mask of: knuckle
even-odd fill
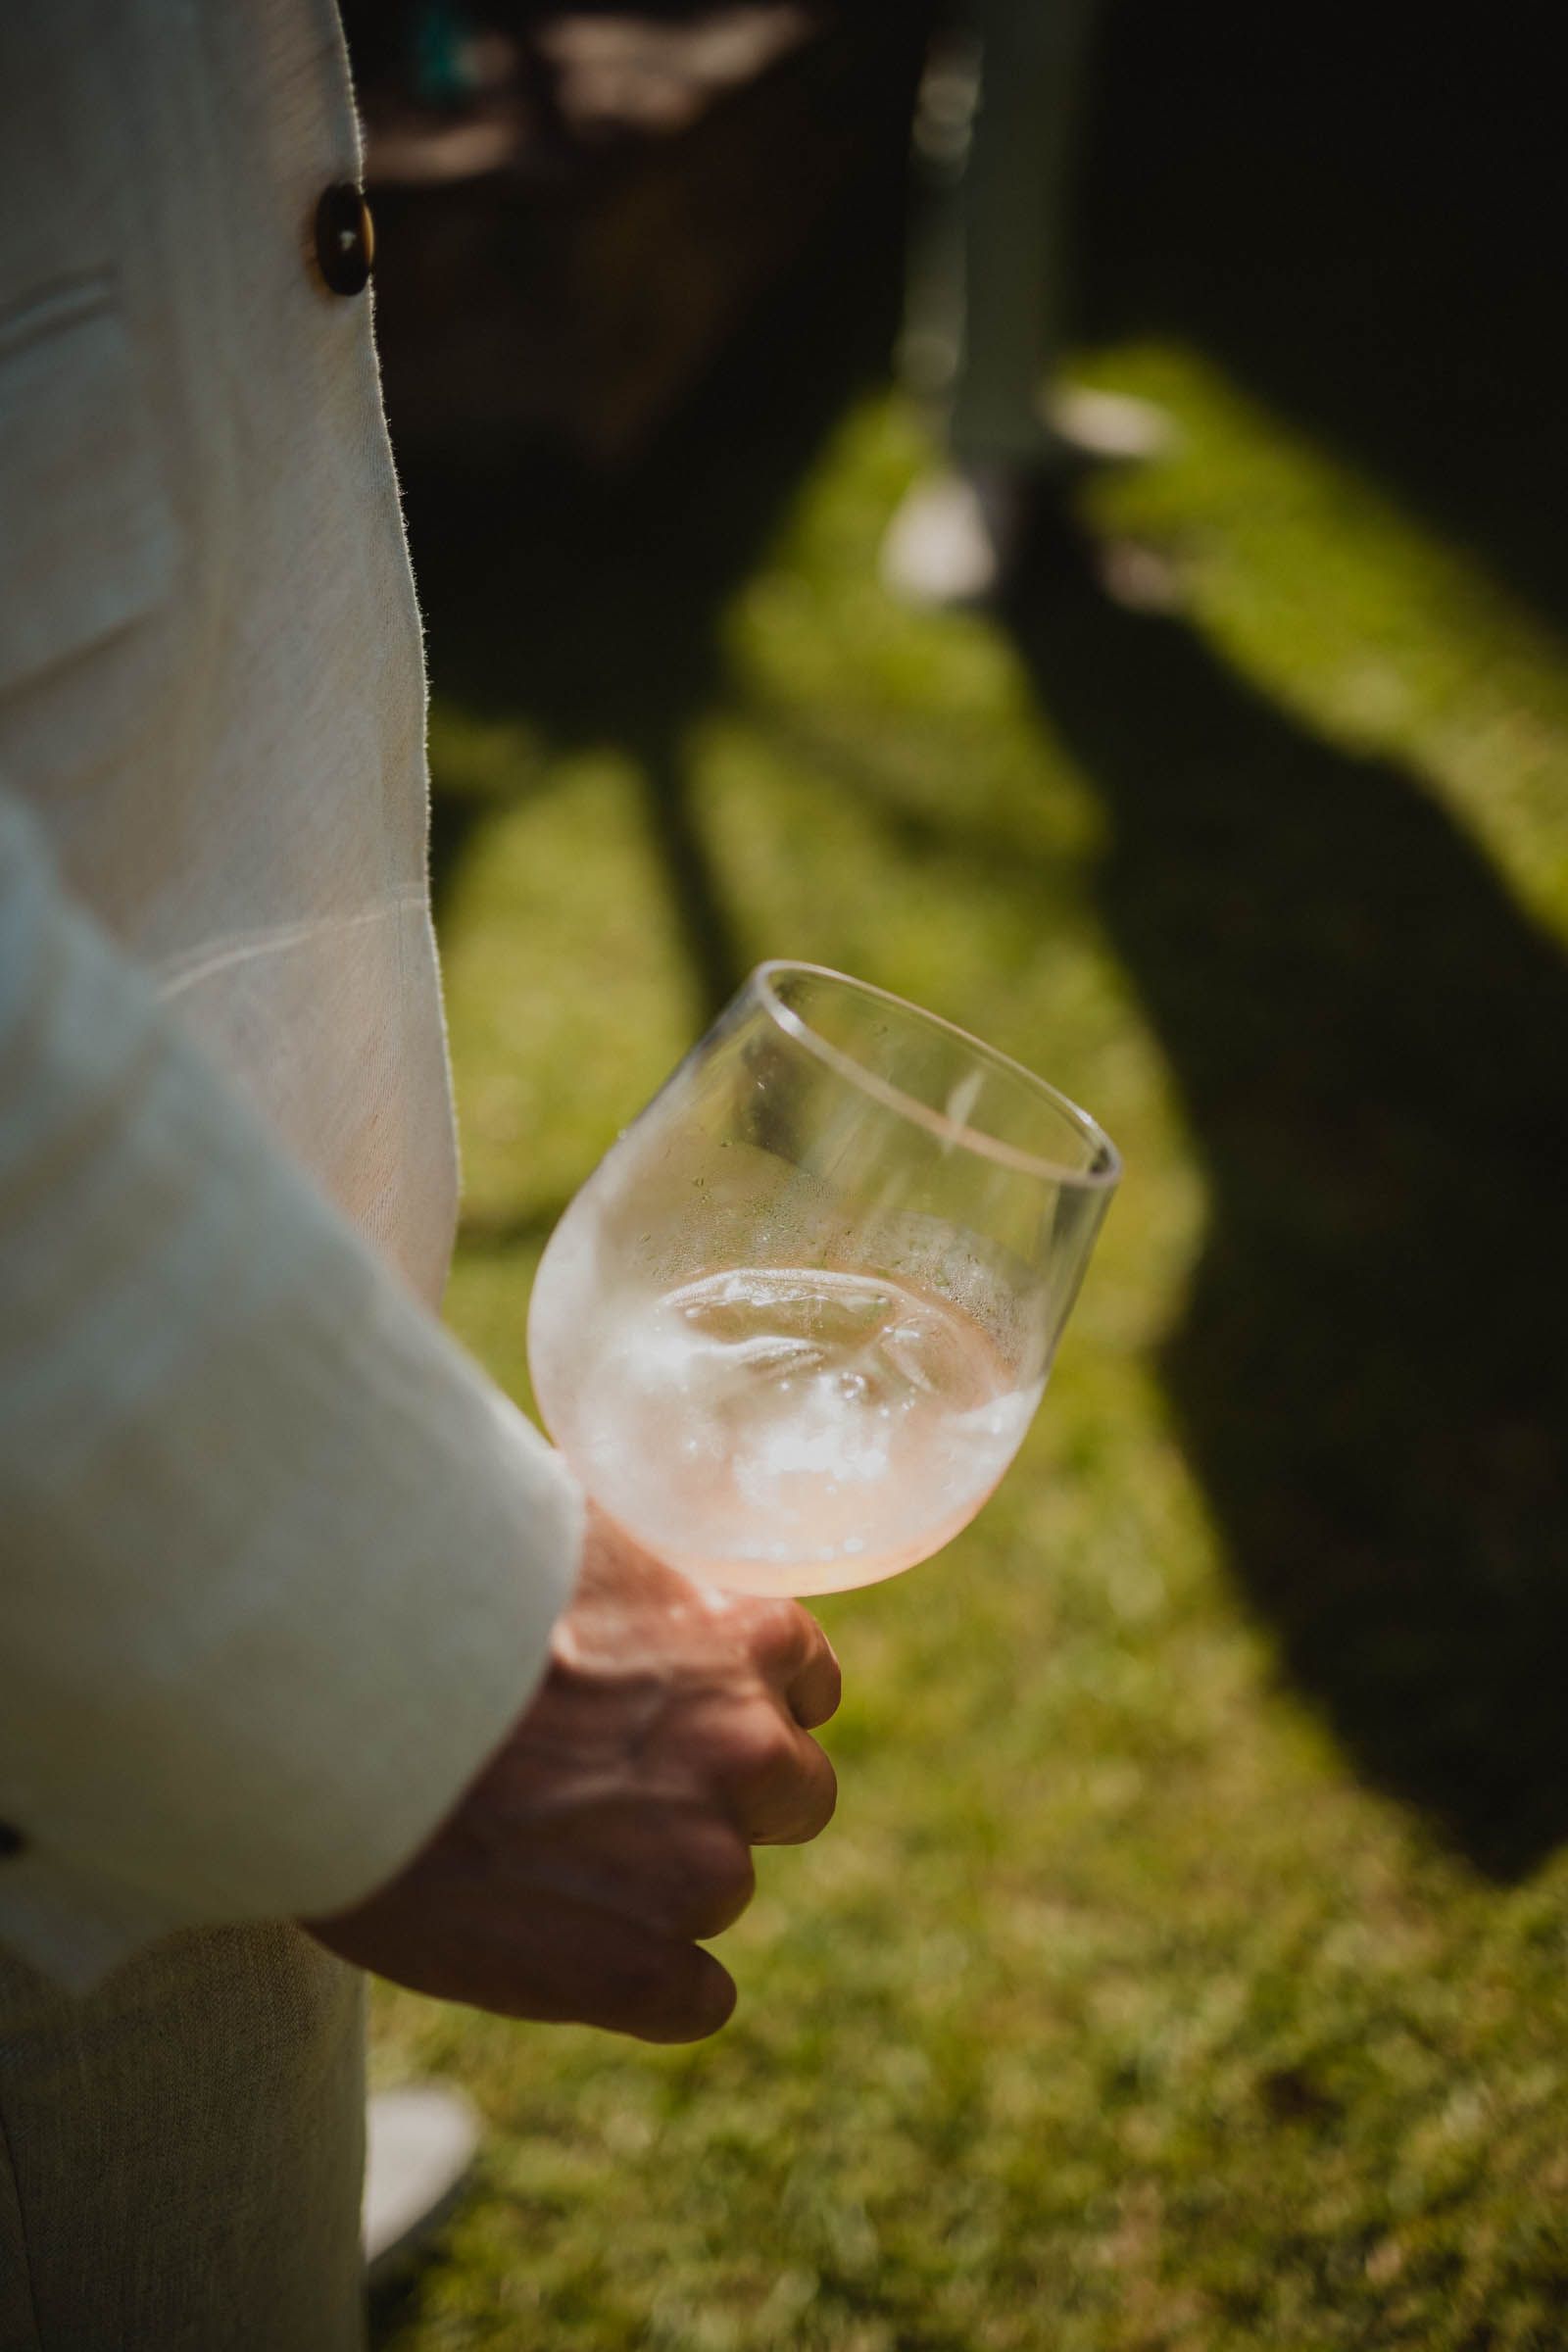
[[[606,1966],[609,1992],[616,2007],[636,2017],[657,2010],[665,1996],[678,1947],[673,1944],[640,1936],[618,1944]]]
[[[796,1738],[771,1706],[759,1705],[750,1709],[743,1725],[736,1725],[730,1741],[732,1778],[744,1788],[766,1788],[791,1777],[799,1768]]]
[[[842,1678],[838,1663],[832,1652],[824,1648],[797,1677],[789,1694],[792,1714],[804,1730],[814,1731],[824,1725],[837,1713],[842,1697]]]
[[[805,1843],[817,1837],[831,1822],[837,1805],[838,1786],[836,1773],[828,1756],[812,1743],[811,1761],[802,1772],[797,1803],[786,1825],[781,1826],[775,1841],[783,1843]]]
[[[622,2004],[622,2019],[627,2028],[641,2038],[655,2042],[681,2042],[699,2039],[716,2031],[727,2019],[735,2002],[735,1988],[724,1968],[692,1941],[667,1943],[657,1966],[639,1979],[636,1998]]]
[[[710,1955],[695,1947],[689,1947],[670,2007],[663,2020],[663,2038],[675,2041],[699,2040],[713,2033],[726,2023],[735,2006],[736,1989],[726,1971]]]
[[[705,1860],[705,1888],[710,1910],[721,1915],[725,1925],[749,1905],[756,1889],[756,1869],[749,1846],[735,1833],[727,1832],[712,1840]]]
[[[810,1649],[815,1623],[797,1602],[786,1598],[759,1600],[753,1623],[753,1646],[759,1656],[777,1661],[792,1661],[803,1659]]]
[[[755,1894],[755,1870],[748,1844],[725,1818],[710,1818],[689,1831],[681,1847],[670,1852],[655,1897],[658,1915],[668,1932],[684,1937],[706,1938],[719,1934],[739,1917]]]

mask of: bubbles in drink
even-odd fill
[[[981,1327],[946,1300],[874,1276],[777,1267],[735,1270],[613,1304],[584,1341],[566,1403],[572,1426],[555,1428],[602,1506],[639,1540],[676,1565],[754,1592],[820,1592],[875,1582],[930,1554],[972,1518],[1011,1459],[1040,1396],[1040,1383],[1021,1388]]]

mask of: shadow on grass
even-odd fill
[[[388,2279],[379,2282],[369,2290],[367,2300],[368,2342],[372,2352],[395,2342],[423,2318],[423,2290],[426,2275],[448,2259],[448,2250],[438,2238],[429,2248]]]
[[[1504,1879],[1526,1871],[1568,1833],[1568,1576],[1564,1436],[1568,1409],[1558,1261],[1568,1161],[1559,1087],[1568,1022],[1568,969],[1441,810],[1397,768],[1347,756],[1305,735],[1222,666],[1178,620],[1129,613],[1106,600],[1069,550],[1057,550],[1017,604],[1015,633],[1049,715],[1103,796],[1114,833],[1102,880],[1103,913],[1180,1085],[1210,1195],[1206,1254],[1162,1368],[1240,1580],[1280,1639],[1285,1659],[1368,1776],[1428,1813],[1481,1869]]]
[[[1562,110],[1549,12],[1510,12],[1478,39],[1474,18],[1429,11],[1419,28],[1341,0],[1303,11],[1258,9],[1241,0],[1163,10],[1152,0],[1124,0],[1106,11],[1086,130],[1082,305],[1094,340],[1171,337],[1196,345],[1250,391],[1349,460],[1561,625],[1568,624],[1568,537],[1560,522],[1564,472],[1561,202],[1554,180]]]

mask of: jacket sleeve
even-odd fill
[[[528,1699],[576,1571],[583,1506],[559,1458],[307,1179],[162,1009],[149,982],[58,885],[35,828],[0,787],[0,1811],[13,1851],[0,1862],[0,1940],[39,1969],[79,1989],[145,1941],[183,1926],[333,1911],[381,1884],[425,1839]]]

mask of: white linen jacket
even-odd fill
[[[361,171],[345,60],[328,0],[10,0],[0,11],[0,1942],[64,1983],[83,1986],[131,1950],[177,1927],[331,1910],[369,1890],[419,1845],[527,1699],[577,1565],[582,1503],[554,1453],[437,1325],[455,1212],[455,1159],[427,888],[422,651],[379,400],[368,296],[330,292],[312,249],[318,198]]]

